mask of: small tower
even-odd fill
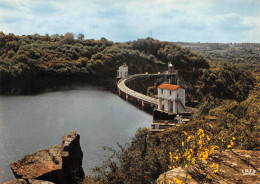
[[[186,109],[185,108],[185,90],[178,85],[175,85],[167,84],[164,83],[158,86],[158,109],[156,110],[164,112],[168,114],[181,114],[185,113]]]
[[[174,70],[174,67],[170,61],[168,64],[168,71],[166,72],[165,79],[169,84],[177,84],[178,74],[178,70]]]
[[[168,72],[169,74],[174,72],[174,67],[170,61],[168,64]]]
[[[117,70],[117,78],[123,79],[127,77],[128,77],[128,65],[127,67],[126,63],[125,63],[119,67],[119,70]]]

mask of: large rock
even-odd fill
[[[260,175],[259,171],[260,167],[260,150],[240,150],[234,149],[232,150],[228,150],[221,152],[215,152],[208,160],[209,164],[214,162],[219,164],[219,170],[216,174],[210,173],[210,179],[205,179],[207,171],[203,170],[199,170],[198,168],[191,168],[185,169],[180,167],[169,171],[165,173],[161,174],[157,180],[157,184],[174,183],[174,178],[184,181],[187,177],[188,173],[192,178],[185,181],[190,184],[206,183],[210,183],[235,184],[240,183],[247,184],[260,183]]]
[[[27,155],[21,159],[15,162],[10,164],[10,166],[16,178],[28,180],[29,179],[36,179],[50,181],[59,184],[59,183],[66,184],[75,184],[79,183],[83,181],[85,176],[82,166],[83,154],[80,145],[80,135],[74,131],[70,131],[70,133],[64,136],[62,140],[62,144],[53,146],[48,149],[40,150],[34,153]]]
[[[188,172],[184,169],[181,167],[177,167],[179,168],[173,169],[165,173],[161,174],[157,180],[157,184],[167,184],[172,182],[173,184],[174,178],[180,179],[178,180],[182,180],[186,178],[187,178],[188,174]],[[199,182],[198,182],[192,178],[188,180],[189,184],[199,184]]]

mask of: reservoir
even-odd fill
[[[105,158],[106,152],[102,151],[102,146],[112,147],[116,148],[118,143],[122,144],[131,142],[131,138],[135,135],[136,130],[140,127],[145,127],[150,128],[152,120],[152,116],[142,111],[109,91],[107,91],[100,87],[90,86],[70,90],[51,92],[28,96],[0,96],[0,183],[14,178],[10,168],[9,164],[19,159],[27,154],[32,153],[40,149],[50,148],[50,146],[60,144],[63,136],[71,130],[77,131],[80,135],[81,147],[84,155],[83,162],[83,167],[86,174],[91,173],[91,168],[100,165]]]

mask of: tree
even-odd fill
[[[69,32],[68,32],[64,35],[63,42],[69,44],[73,44],[75,42],[74,38],[74,34]]]
[[[85,37],[84,34],[80,33],[79,33],[77,37],[78,39],[83,41]]]

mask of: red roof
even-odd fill
[[[119,66],[121,67],[128,67],[128,66],[124,64],[124,65]]]
[[[158,88],[170,90],[176,90],[181,87],[178,85],[166,84],[164,83],[160,85],[159,84]]]

